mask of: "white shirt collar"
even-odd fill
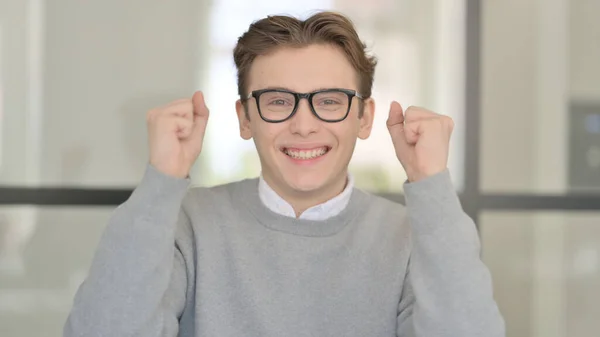
[[[324,203],[312,207],[303,212],[299,218],[309,220],[324,220],[339,214],[348,205],[354,186],[354,179],[352,175],[348,173],[348,180],[345,189],[338,195]],[[266,182],[261,174],[259,179],[258,190],[260,199],[265,206],[274,212],[285,216],[296,217],[293,207],[275,192]]]

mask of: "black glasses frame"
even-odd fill
[[[319,90],[308,93],[299,93],[284,89],[261,89],[252,91],[245,99],[255,98],[257,109],[261,118],[266,122],[273,123],[279,123],[287,121],[294,116],[297,111],[301,99],[306,98],[313,115],[323,122],[332,123],[340,122],[347,118],[351,108],[352,99],[356,97],[361,100],[365,98],[355,90],[336,88],[327,89]],[[292,94],[295,98],[294,106],[291,112],[288,116],[281,120],[277,119],[278,120],[269,119],[264,117],[261,111],[259,101],[261,95],[270,92],[278,92]],[[318,115],[313,105],[312,100],[315,95],[327,92],[338,92],[345,93],[348,98],[348,107],[344,116],[338,119],[325,119]]]

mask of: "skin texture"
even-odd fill
[[[296,114],[290,119],[281,123],[267,123],[260,118],[254,97],[247,102],[249,120],[242,104],[239,100],[236,105],[240,128],[240,134],[243,139],[253,139],[261,161],[263,177],[270,187],[292,205],[297,214],[301,214],[306,209],[331,199],[344,189],[347,179],[347,168],[358,138],[365,139],[370,135],[374,114],[374,101],[370,99],[365,100],[364,111],[359,119],[359,98],[352,99],[351,110],[347,118],[341,122],[329,123],[321,121],[312,114],[307,100],[301,100]],[[297,48],[281,48],[267,55],[257,57],[250,68],[248,93],[254,90],[276,87],[284,88],[297,92],[306,93],[325,88],[358,89],[357,74],[342,51],[338,48],[328,45],[312,45],[307,47]],[[285,148],[310,149],[327,146],[330,150],[316,161],[301,161],[293,160],[281,150]]]
[[[164,106],[150,110],[147,114],[148,135],[150,152],[150,163],[158,170],[165,174],[179,178],[187,177],[191,168],[201,151],[209,115],[209,111],[205,104],[202,92],[196,92],[192,98],[176,100]]]
[[[397,157],[406,171],[409,182],[415,182],[439,173],[447,169],[450,139],[454,126],[453,120],[447,116],[438,114],[423,108],[411,106],[405,112],[397,101],[391,103],[387,124]]]

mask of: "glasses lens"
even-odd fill
[[[292,113],[295,103],[295,96],[289,93],[272,91],[273,92],[265,92],[260,95],[259,102],[260,111],[263,117],[267,119],[276,121],[285,119]]]
[[[319,117],[325,120],[338,120],[344,118],[344,117],[348,111],[349,103],[348,95],[346,93],[339,91],[328,91],[314,95],[312,102],[314,108]]]

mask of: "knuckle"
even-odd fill
[[[444,125],[445,126],[450,129],[452,129],[454,126],[454,120],[450,117],[445,115],[441,117]]]
[[[190,99],[184,101],[180,104],[187,110],[185,111],[193,111],[193,107],[194,108],[192,100],[188,100]]]
[[[173,108],[180,108],[187,105],[188,103],[191,104],[191,100],[189,99],[185,99],[181,98],[183,99],[178,99],[173,101],[168,104],[168,107]]]
[[[180,103],[178,112],[179,112],[184,116],[189,118],[192,116],[193,116],[194,109],[193,104],[191,101],[185,101],[185,102]]]
[[[193,105],[191,101],[192,100],[178,100],[172,102],[166,106],[162,109],[164,113],[169,114],[177,114],[182,115],[190,113],[193,111]]]
[[[179,104],[186,107],[193,108],[193,103],[191,99],[183,99],[178,102],[180,102]]]

